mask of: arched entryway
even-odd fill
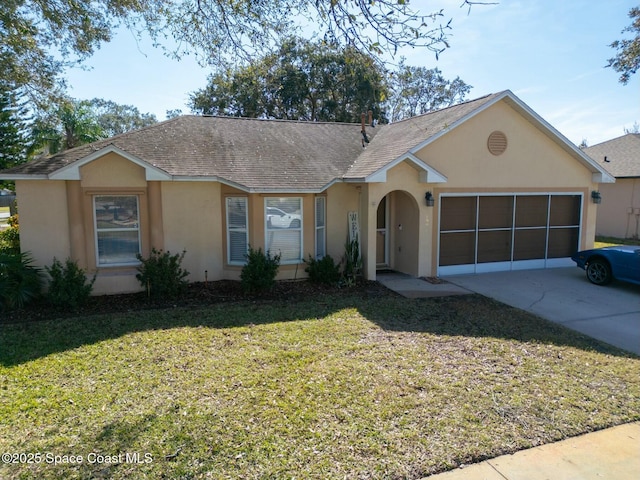
[[[417,202],[408,192],[397,190],[388,193],[378,202],[376,218],[376,269],[390,269],[416,276],[418,272],[419,246],[419,210]]]

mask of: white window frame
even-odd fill
[[[137,238],[138,248],[137,254],[141,254],[141,239],[140,216],[140,199],[138,194],[101,194],[99,195],[94,195],[92,204],[94,225],[95,257],[96,266],[100,268],[140,265],[140,261],[135,256],[129,261],[124,262],[102,263],[100,261],[99,240],[100,233],[113,232],[128,232],[137,231]],[[137,222],[135,228],[128,227],[118,228],[98,228],[98,219],[96,213],[96,204],[99,199],[105,197],[132,197],[136,199]]]
[[[299,240],[300,252],[299,258],[291,259],[281,259],[281,263],[282,265],[303,263],[304,250],[303,239],[304,239],[303,230],[304,221],[303,214],[304,209],[302,197],[290,197],[265,197],[264,204],[264,217],[265,239],[265,251],[269,252],[272,255],[277,255],[281,253],[280,251],[275,251],[271,250],[271,244],[270,237],[278,231],[297,231]],[[300,205],[300,223],[299,227],[275,228],[269,227],[269,216],[267,212],[267,208],[278,208],[267,204],[271,201],[284,199],[287,200],[298,200]]]
[[[320,259],[327,255],[327,247],[326,240],[327,242],[326,227],[327,218],[326,201],[326,197],[322,196],[317,196],[315,199],[315,241],[315,258]],[[320,218],[318,214],[318,208],[322,208],[323,214],[322,216],[325,223],[320,224]],[[322,244],[324,248],[320,252],[318,239],[320,235],[323,240]]]
[[[242,265],[246,264],[246,258],[242,261],[231,259],[231,232],[241,233],[245,233],[246,254],[248,252],[249,244],[249,234],[248,211],[248,198],[246,197],[228,196],[225,201],[226,221],[227,254],[227,263],[230,265]],[[231,201],[241,201],[244,203],[245,215],[245,224],[244,228],[235,228],[232,230],[229,216],[230,212],[229,206]]]

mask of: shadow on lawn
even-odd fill
[[[317,320],[346,308],[355,308],[363,316],[385,330],[424,333],[436,335],[502,339],[564,346],[632,358],[637,356],[528,313],[476,294],[460,296],[411,300],[400,296],[377,284],[373,287],[297,297],[281,300],[246,301],[140,311],[71,318],[0,326],[0,364],[7,366],[16,365],[60,352],[137,332],[185,327],[231,328],[243,326],[300,320]]]

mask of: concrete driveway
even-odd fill
[[[484,274],[447,276],[445,280],[461,287],[495,299],[501,302],[527,311],[616,346],[640,355],[640,286],[615,281],[610,285],[602,287],[591,284],[586,278],[584,271],[576,267],[489,273]]]

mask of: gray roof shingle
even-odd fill
[[[612,139],[590,147],[585,148],[583,151],[596,161],[616,178],[633,177],[640,177],[640,134],[630,133],[623,136]]]

